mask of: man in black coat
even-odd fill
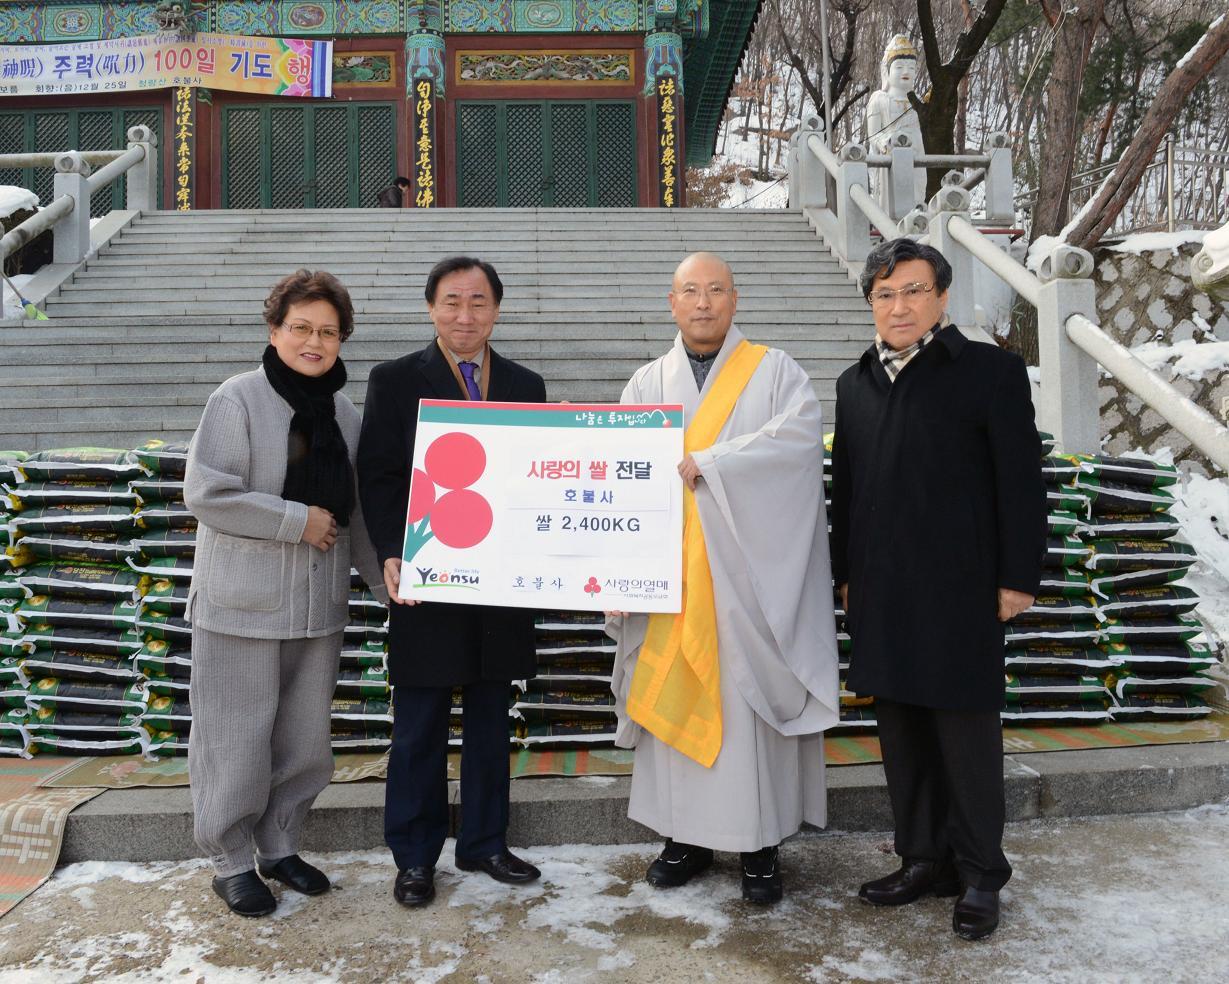
[[[1001,848],[1005,814],[1000,712],[1004,703],[1003,623],[1031,606],[1038,588],[1045,542],[1046,504],[1029,382],[1023,360],[995,346],[968,341],[955,326],[941,327],[953,272],[938,250],[900,238],[873,249],[860,280],[876,321],[876,342],[837,381],[836,432],[832,452],[832,559],[853,643],[847,686],[860,695],[873,695],[901,865],[899,871],[861,886],[860,897],[874,904],[899,906],[928,893],[959,896],[953,915],[954,932],[968,940],[988,936],[998,926],[998,892],[1012,872]]]
[[[488,344],[503,295],[502,283],[492,265],[469,257],[452,257],[439,262],[428,276],[424,295],[438,337],[423,350],[377,366],[370,375],[357,458],[359,492],[366,522],[383,569],[391,604],[388,654],[390,681],[394,687],[394,727],[386,790],[385,836],[398,868],[393,895],[404,905],[426,905],[434,896],[434,869],[448,832],[447,753],[452,688],[462,687],[464,728],[461,771],[461,824],[456,846],[456,864],[462,870],[482,870],[499,881],[519,883],[537,879],[539,870],[508,852],[505,838],[509,812],[509,681],[535,676],[534,620],[532,610],[400,600],[398,588],[419,402],[422,398],[546,402],[545,385],[541,376],[498,355]]]

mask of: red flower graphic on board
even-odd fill
[[[433,536],[447,547],[462,549],[473,547],[486,538],[493,526],[493,513],[488,500],[470,488],[482,475],[486,466],[485,449],[476,438],[461,432],[452,432],[436,438],[427,449],[421,469],[414,468],[408,512],[409,531],[403,558],[408,562]]]
[[[583,586],[583,590],[587,593],[594,594],[600,593],[602,589],[600,585],[595,577],[590,577],[587,583]]]

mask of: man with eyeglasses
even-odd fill
[[[826,818],[822,731],[838,721],[835,630],[823,489],[821,410],[806,372],[784,352],[750,343],[732,323],[739,299],[728,264],[711,253],[696,253],[682,261],[675,273],[668,301],[679,331],[669,353],[636,371],[621,397],[626,404],[682,403],[686,425],[685,456],[678,469],[684,481],[683,610],[679,615],[608,614],[607,631],[618,643],[612,684],[620,720],[616,743],[636,747],[628,816],[668,838],[646,878],[657,889],[682,886],[713,863],[713,849],[741,854],[742,897],[750,902],[773,903],[784,894],[777,846],[807,822],[823,826]]]
[[[877,327],[874,343],[837,381],[836,427],[832,452],[832,563],[853,644],[846,687],[857,694],[874,696],[880,743],[894,818],[899,871],[861,885],[859,896],[875,905],[903,905],[926,895],[956,896],[952,930],[970,941],[991,935],[999,921],[999,892],[1012,873],[1002,848],[1005,811],[1000,712],[1004,703],[1003,624],[1031,606],[1039,584],[1046,529],[1046,504],[1029,381],[1023,360],[994,345],[968,341],[955,325],[943,325],[952,270],[939,251],[903,238],[880,244],[867,258],[860,283]]]
[[[370,374],[357,457],[360,499],[391,602],[388,653],[390,682],[395,686],[393,736],[387,771],[385,837],[397,867],[393,898],[406,907],[426,906],[435,896],[435,867],[449,830],[447,759],[452,691],[462,689],[461,817],[454,855],[458,869],[482,871],[499,882],[521,885],[539,878],[539,869],[509,852],[505,838],[509,819],[509,681],[535,676],[534,612],[528,609],[413,601],[397,597],[420,399],[437,399],[545,403],[545,383],[540,375],[498,354],[489,343],[503,300],[503,285],[493,265],[473,257],[455,256],[439,261],[427,276],[424,294],[436,336],[426,348],[374,368]]]

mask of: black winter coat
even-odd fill
[[[1003,628],[997,617],[997,589],[1002,587],[1036,595],[1044,552],[1047,508],[1029,383],[1023,360],[992,345],[968,341],[955,326],[947,326],[890,382],[873,346],[838,379],[832,466],[832,557],[836,585],[849,584],[849,625],[853,646],[846,686],[854,692],[932,708],[979,710],[1001,709],[1004,701]]]
[[[388,654],[390,682],[395,686],[451,687],[481,680],[511,680],[535,676],[534,612],[527,609],[423,602],[413,606],[391,604]],[[364,518],[381,564],[389,557],[401,557],[420,399],[464,399],[446,357],[434,342],[425,349],[375,367],[370,374],[357,457],[358,486]],[[543,377],[489,350],[483,371],[489,372],[488,400],[511,402],[546,402]]]

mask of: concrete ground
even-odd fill
[[[230,915],[209,890],[209,873],[200,861],[92,862],[70,865],[0,922],[0,982],[169,980],[209,984],[263,981],[575,982],[954,981],[1203,981],[1229,978],[1229,803],[1166,813],[1033,820],[1010,824],[1005,845],[1017,874],[1003,894],[1003,923],[991,941],[969,944],[950,933],[951,901],[931,898],[901,909],[873,909],[855,898],[858,883],[895,867],[884,833],[805,834],[783,847],[787,899],[772,909],[751,908],[739,899],[736,857],[721,854],[714,869],[683,889],[656,892],[642,880],[655,845],[539,847],[522,852],[543,867],[543,882],[517,890],[442,863],[435,904],[423,910],[403,910],[391,898],[392,865],[381,850],[312,856],[335,879],[332,892],[312,900],[276,889],[280,908],[272,917],[249,921]]]

